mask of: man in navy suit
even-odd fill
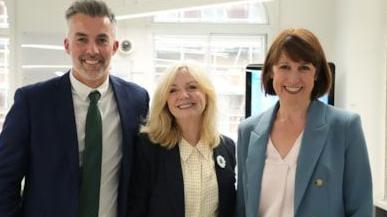
[[[146,90],[135,84],[124,81],[109,74],[110,59],[117,52],[118,44],[115,38],[115,19],[111,11],[102,1],[92,0],[80,0],[72,3],[66,12],[68,32],[64,42],[65,50],[71,57],[72,67],[68,73],[60,77],[18,89],[15,94],[14,103],[6,118],[0,138],[0,217],[78,217],[82,208],[81,194],[82,178],[82,170],[85,146],[85,125],[89,104],[89,92],[98,91],[100,98],[97,104],[102,124],[101,149],[99,199],[98,207],[95,215],[85,214],[89,217],[127,217],[127,198],[130,190],[128,186],[132,167],[132,148],[137,139],[139,125],[147,114],[149,97]],[[20,185],[24,177],[24,189]]]

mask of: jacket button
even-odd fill
[[[324,185],[324,181],[320,178],[319,178],[315,180],[314,181],[314,185],[317,187],[322,187]]]

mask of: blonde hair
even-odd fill
[[[176,63],[169,67],[165,72],[157,86],[153,96],[150,111],[145,126],[142,126],[140,132],[147,133],[152,142],[160,144],[160,146],[171,149],[178,144],[182,137],[182,133],[174,117],[168,109],[167,100],[171,86],[174,82],[177,74],[185,70],[191,74],[194,79],[198,82],[198,88],[206,95],[206,105],[202,115],[202,120],[200,130],[201,142],[212,147],[216,147],[220,141],[220,135],[216,127],[217,121],[216,117],[217,109],[217,99],[215,90],[206,72],[193,63]]]

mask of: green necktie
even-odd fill
[[[102,95],[97,91],[92,91],[89,95],[90,102],[88,110],[86,119],[85,136],[85,148],[83,153],[82,168],[82,177],[80,195],[80,217],[98,217],[99,206],[100,180],[101,176],[102,142],[102,122],[100,113],[98,107],[98,101]]]

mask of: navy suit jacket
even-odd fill
[[[14,103],[6,118],[0,138],[0,217],[78,217],[79,200],[80,174],[78,145],[70,79],[68,73],[63,76],[43,82],[18,89],[15,94]],[[118,217],[126,217],[129,190],[129,186],[133,155],[132,146],[136,143],[140,121],[147,115],[149,98],[146,90],[134,84],[110,75],[110,80],[119,111],[123,137],[121,170],[119,179],[118,196]],[[25,177],[24,191],[21,196],[21,181]]]
[[[317,216],[326,217],[372,217],[373,209],[371,172],[366,148],[366,144],[361,125],[360,118],[357,114],[350,113],[325,104],[319,101],[312,101],[308,110],[307,118],[297,162],[294,197],[294,217],[303,217]],[[273,123],[279,107],[278,104],[260,115],[247,119],[240,124],[238,142],[238,174],[237,197],[237,209],[238,217],[257,217],[259,209],[262,177],[266,156],[266,148]]]
[[[141,134],[138,142],[136,148],[135,166],[130,200],[129,217],[185,217],[184,191],[184,185],[178,144],[173,149],[169,150],[151,142],[146,134]],[[234,216],[235,210],[235,175],[234,171],[235,165],[235,143],[229,138],[223,136],[220,144],[214,150],[213,155],[218,184],[219,199],[218,214],[219,217],[230,217]],[[225,167],[221,168],[215,159],[221,155],[225,160]]]

